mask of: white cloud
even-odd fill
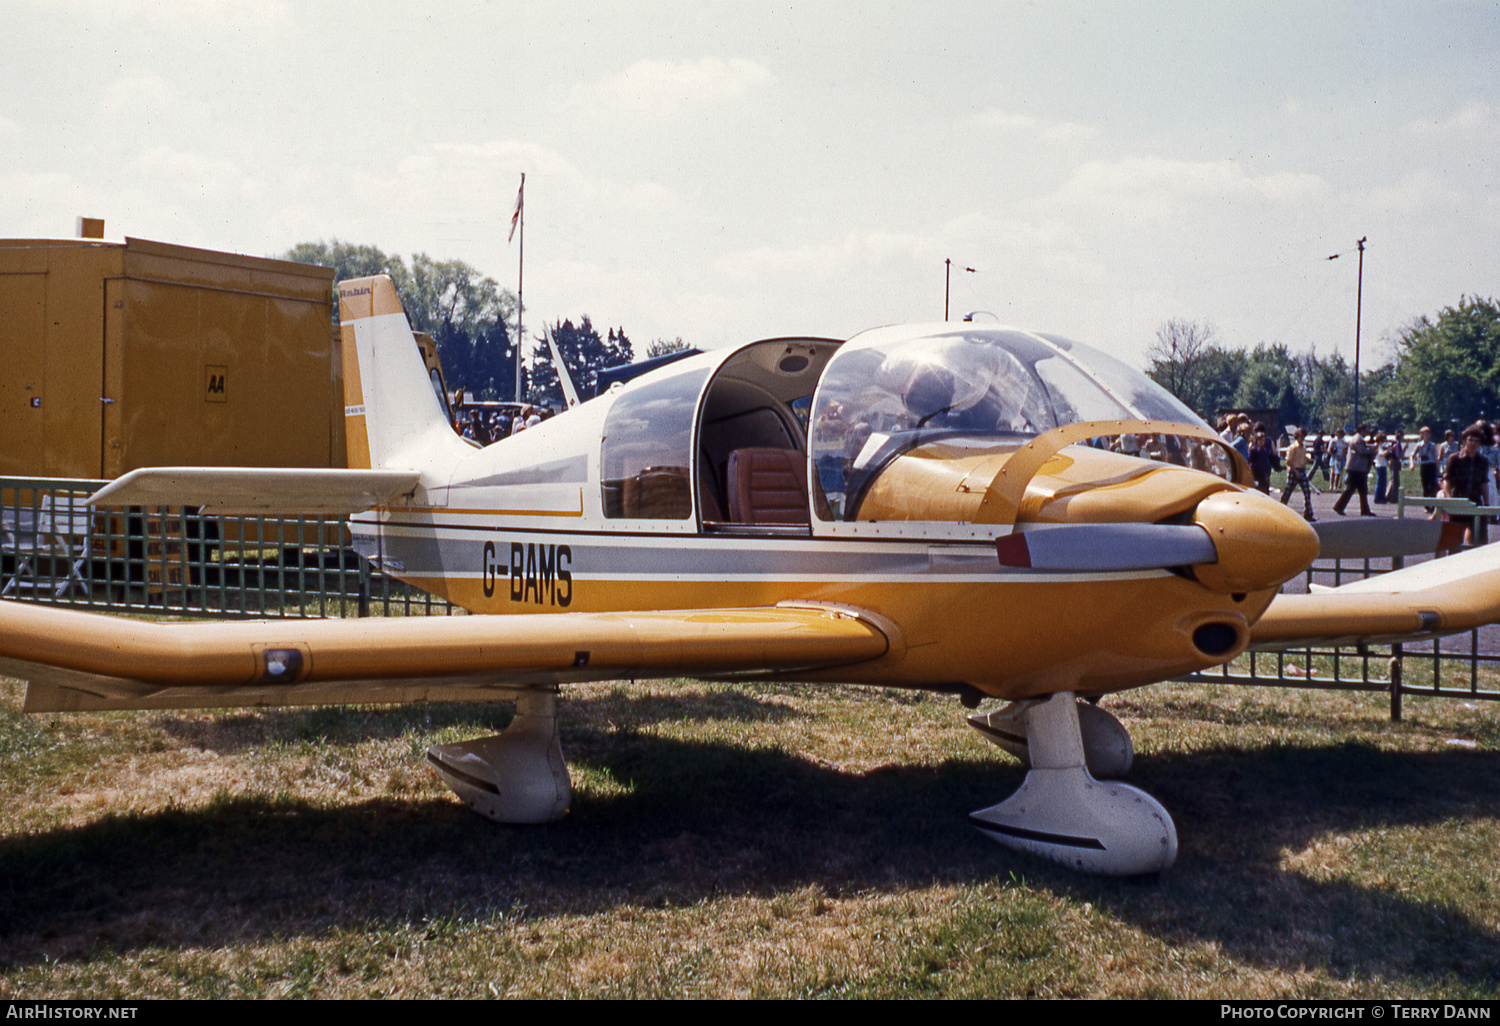
[[[1500,112],[1492,105],[1477,101],[1470,101],[1446,117],[1422,119],[1408,123],[1408,130],[1418,135],[1461,136],[1488,135],[1500,130]]]
[[[375,192],[368,202],[379,200],[424,217],[484,224],[509,223],[521,171],[527,173],[528,221],[535,215],[596,226],[585,234],[598,236],[600,227],[622,220],[636,226],[635,218],[661,217],[679,210],[683,201],[671,190],[653,181],[622,181],[589,175],[555,151],[535,144],[514,140],[495,140],[476,144],[439,144],[401,161],[390,176],[371,174],[365,184]]]
[[[1203,204],[1268,203],[1279,206],[1306,203],[1325,193],[1326,185],[1318,175],[1302,172],[1281,171],[1258,175],[1250,173],[1239,162],[1231,160],[1192,162],[1152,156],[1088,162],[1079,167],[1059,191],[1057,198],[1067,203],[1096,207],[1108,207],[1133,219],[1145,219],[1180,214],[1188,207]]]
[[[788,247],[762,246],[726,254],[718,259],[716,267],[726,274],[743,277],[770,274],[816,275],[837,278],[857,267],[869,267],[911,257],[924,247],[923,238],[913,233],[875,232],[850,233],[837,242]]]
[[[1463,194],[1453,188],[1442,178],[1432,172],[1423,170],[1408,174],[1395,184],[1380,186],[1357,194],[1353,200],[1358,209],[1381,213],[1412,214],[1425,209],[1452,210],[1466,202]]]
[[[660,112],[691,105],[706,105],[739,98],[754,88],[772,81],[772,73],[759,64],[743,58],[724,59],[705,57],[696,60],[675,62],[651,60],[639,61],[621,72],[594,83],[575,86],[571,92],[572,102],[580,107],[608,112]]]
[[[60,8],[73,10],[75,19],[114,26],[148,24],[167,30],[177,30],[187,25],[199,31],[206,27],[215,32],[280,28],[293,24],[292,6],[285,0],[111,0],[106,5],[93,0],[72,0],[56,4]]]
[[[101,102],[101,114],[110,121],[122,121],[137,126],[137,130],[169,124],[178,125],[187,124],[206,126],[211,120],[211,110],[208,104],[196,99],[181,99],[166,79],[152,71],[128,73],[103,87]]]
[[[164,78],[153,72],[141,72],[128,75],[114,81],[104,88],[103,109],[105,114],[123,114],[138,115],[142,108],[150,109],[167,107],[175,103],[175,94]]]
[[[1031,116],[1003,110],[999,108],[988,107],[974,115],[973,120],[976,126],[996,130],[1014,130],[1035,131],[1037,124],[1037,119]]]
[[[266,192],[264,182],[229,161],[208,157],[199,153],[181,151],[159,145],[144,151],[126,164],[126,171],[155,183],[168,185],[177,191],[205,199],[238,201],[260,199]]]
[[[1066,144],[1096,137],[1099,131],[1094,127],[1066,121],[1048,123],[1042,130],[1042,136],[1045,141],[1061,144]]]
[[[62,211],[76,210],[75,216],[86,213],[90,216],[100,216],[92,211],[106,209],[100,205],[101,196],[96,190],[86,189],[68,172],[17,173],[0,175],[0,218],[7,226],[8,234],[20,237],[62,237],[72,234],[73,226]]]
[[[1500,228],[1500,196],[1492,195],[1487,195],[1481,207],[1481,217],[1490,224]]]
[[[1047,120],[994,107],[989,107],[978,112],[971,120],[978,129],[998,132],[1015,131],[1035,136],[1047,142],[1057,144],[1068,144],[1096,137],[1099,133],[1097,128],[1074,122],[1062,120]]]

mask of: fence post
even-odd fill
[[[1390,717],[1392,723],[1402,722],[1402,673],[1403,659],[1402,646],[1399,642],[1391,645],[1391,656],[1389,667]]]
[[[1401,643],[1391,645],[1391,657],[1389,666],[1390,712],[1391,722],[1402,722],[1402,674],[1403,652]],[[1396,555],[1391,558],[1391,571],[1395,572],[1404,568],[1404,556]],[[1398,517],[1404,516],[1404,492],[1398,495]]]

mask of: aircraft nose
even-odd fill
[[[1273,588],[1304,570],[1318,554],[1320,545],[1316,533],[1299,515],[1261,492],[1230,490],[1213,493],[1199,502],[1194,520],[1209,533],[1218,555],[1217,563],[1195,565],[1193,569],[1198,580],[1212,591],[1227,594],[1254,592]]]

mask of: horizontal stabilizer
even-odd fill
[[[1434,637],[1500,621],[1500,546],[1486,546],[1309,595],[1279,595],[1252,629],[1252,648],[1285,648],[1312,642],[1329,644],[1380,643]]]
[[[1358,559],[1429,554],[1459,547],[1463,540],[1463,525],[1459,522],[1419,519],[1360,518],[1351,520],[1324,521],[1314,525],[1320,544],[1319,559]]]
[[[105,506],[136,506],[195,505],[212,514],[319,514],[342,515],[359,512],[412,495],[421,477],[415,470],[218,467],[158,467],[133,470],[90,496],[89,504]]]

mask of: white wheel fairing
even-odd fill
[[[558,821],[567,813],[571,800],[571,782],[561,750],[556,715],[557,692],[554,687],[521,692],[517,694],[515,719],[503,733],[472,741],[428,748],[427,759],[442,780],[475,812],[499,823],[540,824]]]
[[[1164,807],[1147,793],[1127,784],[1098,781],[1089,771],[1079,724],[1079,706],[1071,692],[1060,692],[1045,700],[1018,704],[1027,739],[1026,749],[1032,767],[1020,788],[1007,800],[969,815],[971,824],[1002,845],[1057,862],[1079,871],[1116,876],[1141,875],[1163,871],[1174,863],[1177,851],[1176,828]],[[1000,722],[999,726],[1010,726],[1016,717],[1010,709]],[[1012,729],[996,732],[1013,736]]]

